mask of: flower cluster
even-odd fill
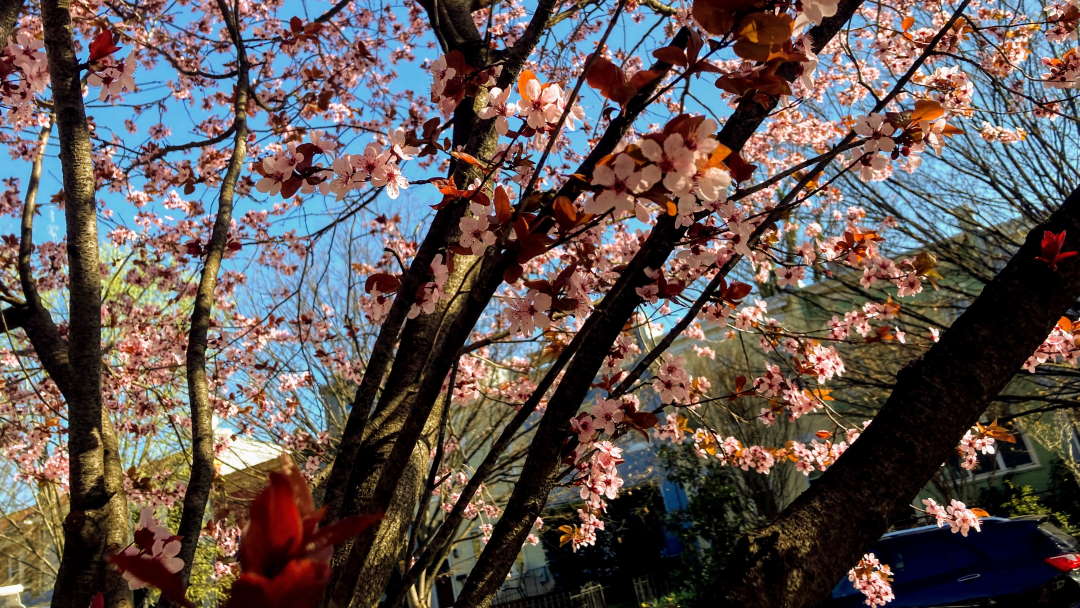
[[[854,158],[859,164],[860,178],[864,181],[880,181],[888,178],[891,174],[889,155],[896,149],[896,143],[891,135],[895,131],[895,127],[887,121],[885,115],[875,113],[859,119],[854,126],[855,133],[861,137],[866,138],[859,151]]]
[[[1074,367],[1080,359],[1080,348],[1075,332],[1077,328],[1068,318],[1062,318],[1055,326],[1045,340],[1025,362],[1022,368],[1031,373],[1035,373],[1037,367],[1044,364],[1060,362]]]
[[[856,589],[865,596],[865,604],[872,607],[883,606],[895,599],[891,586],[892,574],[890,567],[886,564],[881,563],[873,553],[867,553],[862,557],[857,565],[848,572],[848,578]]]
[[[968,114],[972,111],[970,108],[974,92],[974,85],[968,76],[956,66],[938,68],[928,76],[920,74],[914,77],[913,81],[926,87],[930,91],[931,97],[939,102],[946,108],[953,112]]]
[[[669,413],[665,423],[657,426],[654,431],[657,439],[681,442],[687,437],[692,441],[695,453],[701,458],[714,458],[727,466],[737,467],[743,470],[753,470],[762,474],[769,474],[773,467],[782,462],[792,462],[797,470],[807,475],[816,470],[823,471],[836,461],[861,434],[863,429],[855,428],[847,429],[839,440],[834,439],[834,433],[820,430],[810,442],[788,441],[783,447],[775,448],[753,445],[745,445],[734,437],[720,437],[708,429],[702,428],[690,430],[684,417]]]
[[[686,370],[685,360],[681,357],[671,357],[658,367],[652,384],[653,388],[658,394],[662,403],[686,403],[690,397],[690,389],[691,383],[689,375]]]
[[[862,429],[852,428],[844,432],[843,439],[836,441],[832,438],[833,434],[826,431],[819,431],[815,439],[805,443],[794,441],[789,442],[787,446],[788,460],[794,460],[795,469],[808,476],[814,471],[824,471],[840,457],[861,434]],[[868,420],[865,424],[869,424]]]
[[[668,123],[660,133],[652,133],[598,164],[590,182],[600,190],[586,205],[585,212],[597,214],[613,211],[617,215],[634,211],[643,222],[649,215],[640,202],[662,193],[665,199],[674,198],[680,224],[691,224],[692,214],[704,208],[703,204],[726,201],[728,188],[733,180],[723,161],[730,152],[715,139],[716,122],[700,117],[680,116]]]
[[[1060,57],[1042,58],[1042,64],[1050,70],[1042,75],[1042,79],[1047,87],[1074,89],[1080,88],[1080,50],[1072,47]]]
[[[50,82],[45,52],[42,48],[42,41],[27,30],[18,27],[5,49],[0,50],[0,105],[9,110],[5,120],[13,124],[27,124],[31,122],[35,108],[34,96],[44,91]]]
[[[578,446],[574,453],[582,456],[576,458],[579,476],[576,482],[580,487],[580,496],[585,503],[584,508],[578,510],[579,524],[568,531],[569,537],[565,540],[571,543],[574,550],[595,544],[597,531],[604,529],[604,523],[600,517],[606,509],[606,500],[614,499],[624,482],[617,470],[617,465],[623,462],[622,450],[609,441],[604,440],[590,443],[583,443]]]
[[[931,498],[927,498],[922,501],[926,508],[924,512],[935,518],[939,528],[947,524],[953,533],[958,533],[966,537],[970,530],[981,531],[979,516],[974,510],[967,508],[963,502],[953,499],[948,506],[943,507]]]
[[[181,537],[174,535],[155,519],[152,507],[143,507],[140,512],[140,517],[134,533],[134,542],[122,552],[122,555],[134,557],[139,556],[159,562],[168,573],[178,573],[183,567],[184,561],[177,556],[181,548]],[[150,582],[142,580],[129,570],[124,570],[122,574],[130,589],[134,590],[151,586]]]
[[[272,154],[255,163],[252,169],[262,176],[255,184],[258,192],[290,198],[297,192],[309,194],[318,190],[324,194],[333,194],[340,200],[347,193],[368,184],[383,188],[391,199],[395,199],[410,185],[398,165],[399,161],[412,159],[417,152],[416,148],[407,144],[405,132],[399,128],[391,134],[389,143],[369,143],[362,154],[343,154],[332,159],[329,168],[315,165],[315,157],[321,155],[333,155],[336,145],[318,132],[312,132],[310,143],[290,142],[283,146],[277,146]]]
[[[515,334],[524,335],[530,335],[535,328],[547,329],[551,322],[549,314],[553,299],[547,294],[534,290],[529,290],[524,298],[512,298],[507,301],[506,315],[510,323],[510,331]]]
[[[994,438],[986,435],[981,435],[968,430],[956,448],[960,456],[960,466],[967,470],[975,470],[978,466],[978,458],[980,454],[994,454],[996,450]]]
[[[429,266],[434,280],[425,283],[419,288],[407,318],[415,318],[421,314],[430,314],[434,312],[437,304],[442,297],[444,288],[449,275],[449,266],[444,263],[444,254],[437,254]]]
[[[136,90],[134,75],[136,67],[135,53],[130,53],[123,62],[110,58],[102,61],[97,64],[87,78],[87,83],[92,86],[100,87],[99,100],[109,102],[118,100],[123,93],[129,93]]]
[[[522,130],[528,129],[530,134],[539,134],[553,131],[565,112],[566,118],[563,127],[567,130],[574,130],[576,122],[584,119],[584,109],[576,103],[570,106],[571,92],[563,89],[557,82],[542,83],[531,70],[523,70],[518,78],[517,86],[520,101],[510,101],[511,88],[494,87],[496,71],[489,70],[484,72],[487,78],[472,78],[476,82],[483,80],[483,86],[491,87],[479,99],[483,105],[477,109],[477,116],[488,121],[494,119],[496,131],[502,136],[510,131],[509,118],[518,118],[523,121]],[[448,88],[452,90],[458,69],[447,63],[447,58],[443,57],[436,61],[432,68],[435,75],[432,96],[445,114],[460,100],[447,94]],[[450,63],[455,63],[452,57]]]
[[[984,120],[979,131],[980,136],[987,142],[1016,143],[1026,140],[1028,133],[1023,127],[1010,128],[994,125]]]
[[[870,335],[874,330],[871,321],[889,321],[897,318],[901,307],[890,299],[883,303],[870,301],[864,304],[861,309],[857,309],[846,312],[843,317],[834,315],[829,323],[830,337],[839,340],[848,339],[852,332],[864,338]],[[894,335],[901,344],[905,341],[904,332],[898,328],[894,328]]]
[[[565,111],[569,100],[569,92],[565,92],[558,83],[542,83],[530,72],[525,72],[519,82],[519,88],[522,98],[520,103],[516,104],[516,109],[529,127],[537,131],[546,131],[554,128]],[[571,110],[565,125],[568,130],[572,130],[574,126],[572,118],[583,118],[584,110],[579,106],[575,105]]]

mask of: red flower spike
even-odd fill
[[[288,561],[299,553],[303,541],[304,522],[288,478],[280,473],[271,473],[270,483],[253,502],[250,511],[250,519],[238,555],[242,570],[246,572],[258,572],[268,577],[273,577],[285,567]]]
[[[315,606],[328,579],[331,547],[362,532],[378,520],[380,516],[360,516],[346,518],[325,527],[317,527],[325,514],[325,509],[315,509],[309,487],[299,471],[288,457],[282,457],[283,471],[270,474],[270,483],[256,498],[251,507],[249,523],[242,539],[239,554],[241,574],[234,584],[228,607],[257,606],[264,608]]]
[[[274,578],[269,579],[256,573],[243,573],[233,584],[230,597],[225,608],[312,608],[317,606],[322,596],[322,591],[329,578],[330,568],[325,562],[306,559],[297,559],[289,562],[285,569]]]
[[[102,29],[95,37],[90,45],[90,55],[87,63],[93,64],[118,51],[121,47],[115,45],[113,33],[110,29]]]
[[[1048,230],[1044,232],[1041,243],[1041,255],[1036,257],[1036,259],[1048,265],[1053,270],[1057,271],[1057,264],[1064,260],[1077,255],[1078,251],[1062,251],[1066,235],[1065,229],[1058,233],[1054,233]]]

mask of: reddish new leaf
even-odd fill
[[[503,279],[507,284],[512,284],[519,280],[523,273],[523,267],[519,264],[514,264],[507,267],[503,274]]]
[[[375,290],[384,294],[396,292],[400,286],[400,280],[397,276],[387,273],[376,273],[369,276],[365,283],[365,291],[370,294]]]
[[[1063,230],[1057,234],[1047,230],[1044,233],[1041,243],[1041,255],[1037,256],[1036,259],[1048,265],[1053,270],[1057,270],[1057,264],[1064,260],[1077,255],[1078,251],[1063,251],[1064,243],[1067,231]]]
[[[250,520],[242,541],[238,555],[242,570],[246,572],[257,572],[270,575],[280,571],[288,562],[290,558],[300,553],[303,541],[304,523],[290,484],[286,476],[274,472],[270,478],[270,483],[253,501],[250,511]]]
[[[628,420],[636,429],[645,430],[655,427],[659,422],[658,418],[655,414],[648,412],[633,412],[626,415]]]
[[[102,29],[95,37],[92,41],[89,48],[90,52],[88,63],[93,64],[118,51],[122,47],[115,45],[113,33],[110,29]]]
[[[233,584],[226,608],[313,608],[319,604],[323,589],[329,579],[330,570],[328,565],[321,561],[306,559],[297,559],[289,562],[283,570],[272,578],[253,572],[244,572]]]
[[[565,231],[572,228],[578,224],[578,216],[577,209],[567,197],[563,196],[559,196],[554,201],[552,207],[553,214],[559,226],[560,230]]]
[[[471,154],[459,151],[452,151],[450,155],[471,165],[482,167],[486,166],[484,163]]]
[[[752,92],[756,92],[772,96],[791,95],[790,83],[775,72],[781,62],[769,62],[768,68],[755,70],[749,74],[743,73],[728,74],[718,79],[716,83],[717,87],[741,97]]]
[[[605,97],[621,105],[625,105],[636,93],[642,87],[655,79],[660,74],[649,70],[638,72],[628,79],[622,70],[608,59],[595,55],[590,66],[587,75],[587,81],[590,86],[596,89]]]
[[[501,185],[494,188],[494,204],[496,217],[499,224],[504,224],[509,221],[512,216],[512,208],[510,204],[509,197],[505,189]]]
[[[133,555],[117,554],[109,557],[109,561],[122,571],[128,572],[135,577],[160,590],[163,596],[176,604],[187,607],[194,606],[186,597],[179,574],[170,572],[161,561],[144,555]]]
[[[381,518],[381,514],[368,515],[347,517],[332,524],[320,528],[309,538],[305,548],[309,553],[314,553],[326,548],[337,545],[358,535],[370,527]]]
[[[932,121],[944,115],[944,108],[939,102],[932,100],[917,100],[915,104],[915,108],[910,117],[910,122],[915,123],[922,121]]]
[[[793,30],[794,21],[790,16],[767,13],[753,13],[740,21],[737,34],[738,40],[733,48],[734,52],[741,57],[755,61],[767,61],[773,53],[782,50],[784,43],[789,41]]]
[[[668,46],[657,49],[653,52],[653,56],[659,60],[677,66],[687,66],[688,64],[686,53],[683,49],[677,46]]]
[[[732,301],[739,301],[748,295],[752,289],[751,285],[736,281],[727,288],[726,297]]]
[[[752,175],[756,169],[756,165],[751,164],[745,161],[740,154],[735,154],[727,157],[725,163],[729,168],[733,179],[737,182],[742,182],[748,180]]]

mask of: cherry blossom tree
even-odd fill
[[[107,606],[131,606],[131,558],[145,559],[176,576],[161,602],[182,605],[201,534],[235,545],[239,522],[206,521],[216,455],[238,437],[268,438],[291,452],[318,487],[322,512],[301,492],[294,536],[335,554],[313,561],[325,606],[370,606],[424,595],[451,545],[478,520],[485,545],[456,603],[487,606],[535,528],[555,484],[576,486],[584,503],[566,542],[589,545],[603,529],[604,505],[620,492],[621,436],[640,433],[652,441],[689,441],[698,455],[765,476],[777,466],[825,472],[819,482],[743,543],[741,556],[715,596],[740,606],[803,606],[817,600],[848,571],[872,601],[883,601],[888,567],[863,551],[900,509],[920,508],[961,533],[979,526],[966,505],[908,505],[957,444],[983,450],[976,422],[988,403],[1034,352],[1057,353],[1052,328],[1080,291],[1074,240],[1080,232],[1077,192],[1061,199],[954,324],[897,378],[892,395],[868,427],[829,408],[826,385],[858,364],[825,340],[786,330],[751,284],[794,287],[822,269],[853,269],[903,299],[921,292],[934,267],[884,252],[901,221],[848,210],[842,180],[887,181],[895,171],[941,171],[953,138],[972,128],[972,74],[1001,81],[1019,112],[1054,125],[1078,83],[1076,3],[1016,4],[745,0],[497,3],[456,0],[406,5],[215,2],[0,3],[2,138],[22,173],[8,175],[0,212],[17,231],[5,237],[2,318],[6,339],[2,445],[24,480],[47,480],[70,496],[53,605],[85,608],[97,588]],[[677,340],[700,340],[698,321],[760,336],[756,346],[778,362],[716,387],[685,364],[706,350],[667,352]],[[751,444],[687,417],[732,400],[763,400],[768,406],[741,422],[749,426],[825,412],[835,427],[811,441]],[[292,545],[262,554],[249,543],[238,563],[249,593],[266,593],[278,565],[308,558]],[[181,483],[123,462],[149,445],[183,454],[191,471]],[[820,330],[843,334],[896,315],[892,297]],[[374,522],[340,545],[312,535],[316,522]],[[132,534],[135,512],[173,505],[182,510],[176,534],[145,518]],[[251,530],[272,535],[259,498]],[[276,477],[266,497],[300,483]]]

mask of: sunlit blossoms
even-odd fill
[[[857,590],[865,596],[864,602],[867,606],[876,607],[884,606],[895,599],[891,586],[892,574],[890,567],[886,564],[881,563],[873,553],[866,553],[855,567],[848,572],[848,579]]]
[[[960,501],[953,499],[947,506],[943,507],[930,497],[922,500],[927,514],[935,519],[938,527],[949,526],[951,532],[966,536],[970,530],[981,531],[981,527],[978,514]]]
[[[136,528],[134,543],[123,551],[122,555],[148,559],[160,563],[165,571],[176,573],[183,567],[184,563],[177,555],[181,548],[180,537],[174,535],[156,520],[151,507],[142,507]],[[123,574],[131,589],[138,589],[150,586],[153,582],[140,579],[130,570],[125,570]]]

